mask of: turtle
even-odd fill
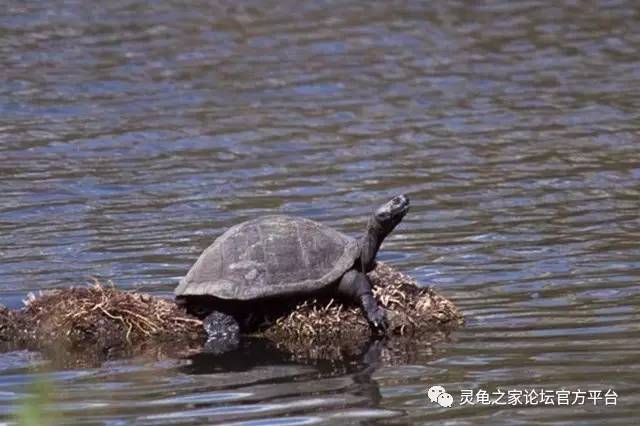
[[[354,238],[323,224],[306,218],[283,215],[267,215],[232,226],[205,249],[175,289],[176,302],[186,307],[187,311],[201,315],[208,338],[206,347],[221,353],[237,345],[240,333],[256,310],[285,306],[323,294],[338,297],[361,307],[373,331],[377,334],[384,333],[386,326],[386,314],[373,297],[372,285],[366,274],[374,268],[376,255],[383,241],[401,221],[409,209],[410,199],[405,194],[396,196],[381,206],[370,216],[364,233],[358,238]]]

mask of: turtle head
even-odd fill
[[[409,198],[405,195],[397,195],[376,210],[369,220],[367,228],[363,236],[360,240],[360,246],[361,250],[360,261],[362,271],[366,273],[370,271],[374,268],[376,255],[383,241],[393,230],[408,212],[410,203]]]
[[[401,221],[408,211],[410,203],[409,198],[403,194],[394,197],[375,211],[373,218],[377,225],[381,227],[387,234],[393,230],[397,224]]]

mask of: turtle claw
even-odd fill
[[[373,309],[368,312],[368,320],[372,329],[372,331],[376,334],[382,335],[386,333],[388,323],[385,310],[379,307],[375,308],[377,309]]]
[[[384,335],[387,328],[387,321],[386,312],[378,303],[374,298],[371,292],[366,292],[361,297],[361,306],[373,333],[379,335]]]

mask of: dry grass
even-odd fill
[[[145,343],[166,341],[197,342],[201,343],[204,337],[201,321],[188,315],[172,301],[154,297],[144,294],[123,291],[111,286],[96,285],[48,291],[36,297],[32,295],[25,301],[25,306],[22,310],[11,312],[16,320],[15,340],[23,342],[26,346],[39,349],[53,346],[70,350],[90,350],[101,353],[123,350]]]
[[[351,353],[362,347],[371,337],[371,330],[359,307],[345,305],[333,299],[307,301],[297,306],[291,313],[276,320],[274,325],[265,330],[265,334],[273,340],[284,345],[289,350],[295,352],[304,351],[308,357],[315,358]],[[376,269],[368,275],[374,285],[374,296],[387,311],[388,325],[387,336],[409,338],[424,337],[445,330],[450,330],[463,323],[463,318],[453,303],[428,288],[420,288],[412,278],[379,261]],[[317,353],[309,352],[313,348]]]
[[[6,348],[25,348],[46,351],[73,351],[108,357],[134,353],[142,347],[153,350],[163,344],[182,350],[201,348],[205,338],[201,320],[189,315],[173,301],[133,292],[123,291],[111,286],[95,285],[49,291],[27,298],[24,309],[12,311],[0,305],[0,340]],[[275,342],[294,353],[304,351],[305,357],[318,358],[341,358],[345,353],[357,353],[369,339],[371,333],[367,322],[358,307],[345,305],[333,299],[305,301],[289,313],[269,321],[271,326],[259,331]],[[449,330],[462,322],[462,318],[453,304],[430,289],[418,287],[413,279],[382,263],[378,263],[376,269],[369,275],[374,285],[374,295],[386,310],[389,322],[388,337],[407,337],[416,342],[418,337],[434,336],[443,330]]]
[[[10,310],[4,306],[0,304],[0,342],[2,342],[6,345],[13,346],[20,342],[16,342],[19,326],[18,314],[14,311]]]

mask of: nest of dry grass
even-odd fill
[[[304,351],[310,358],[327,357],[334,358],[340,354],[358,351],[371,337],[371,330],[359,307],[347,306],[333,299],[306,301],[299,305],[290,313],[277,319],[272,326],[264,331],[265,335],[294,352]],[[454,304],[429,288],[422,288],[410,277],[379,261],[377,267],[368,275],[373,284],[373,295],[387,312],[388,323],[387,336],[415,340],[419,338],[450,330],[463,323],[463,318]]]
[[[48,291],[36,296],[30,295],[22,310],[10,310],[0,305],[0,340],[7,349],[23,348],[40,350],[44,352],[89,353],[96,358],[126,355],[165,346],[167,353],[181,353],[201,348],[206,339],[201,320],[190,315],[173,301],[139,293],[123,291],[111,285],[95,285]],[[257,331],[293,354],[303,353],[305,358],[340,358],[346,353],[358,353],[369,340],[372,332],[359,307],[345,305],[333,299],[306,301],[280,317],[268,319],[268,326]],[[374,295],[387,311],[389,323],[388,336],[408,338],[413,342],[418,341],[417,337],[434,336],[461,323],[463,318],[452,303],[428,288],[420,288],[413,279],[383,263],[379,263],[369,275],[374,285]]]
[[[197,342],[201,344],[205,336],[200,320],[190,316],[180,307],[171,301],[144,294],[123,291],[111,286],[104,286],[97,283],[90,286],[47,291],[36,297],[32,295],[25,301],[25,307],[19,311],[0,311],[0,331],[3,340],[16,341],[29,348],[44,349],[54,347],[72,351],[89,350],[99,353],[107,353],[127,350],[140,345],[152,342],[160,343],[164,341],[187,343]],[[6,329],[1,328],[4,323]]]
[[[16,343],[18,334],[19,326],[18,316],[15,311],[10,310],[4,306],[0,304],[0,342],[8,345],[12,345]]]

